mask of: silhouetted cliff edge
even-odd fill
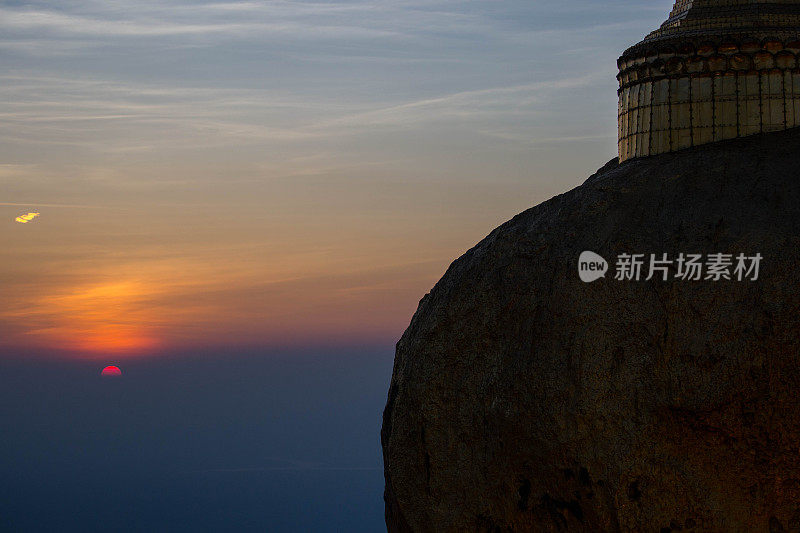
[[[399,343],[382,427],[387,527],[391,532],[660,531],[800,531],[800,152],[800,132],[796,129],[707,145],[618,165],[614,160],[575,189],[524,212],[498,228],[455,262],[422,302]],[[622,253],[663,254],[762,254],[758,281],[674,280],[674,265],[668,281],[615,281],[614,260]],[[606,278],[587,284],[578,279],[577,257],[588,249],[610,260]]]

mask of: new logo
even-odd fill
[[[608,262],[601,256],[591,251],[585,251],[580,254],[578,262],[578,268],[580,279],[584,282],[589,283],[595,281],[600,278],[604,277],[609,267]]]

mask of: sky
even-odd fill
[[[391,373],[393,348],[423,296],[457,258],[505,220],[578,184],[616,155],[616,58],[666,18],[671,0],[332,0],[308,1],[62,0],[58,2],[0,0],[0,428],[0,531],[381,531],[383,526],[380,420]],[[121,378],[100,378],[105,364],[119,365]]]
[[[323,346],[396,341],[419,301],[454,259],[512,215],[578,184],[615,154],[615,60],[621,50],[639,39],[665,17],[671,2],[395,0],[206,2],[119,0],[0,3],[0,281],[0,343],[9,350],[60,350],[70,357],[140,356],[197,346]],[[22,226],[15,217],[39,211],[38,218]]]

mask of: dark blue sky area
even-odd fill
[[[383,480],[379,440],[380,418],[391,372],[392,347],[320,352],[211,354],[122,362],[123,378],[100,378],[102,363],[0,358],[0,480],[0,531],[379,531],[384,529],[382,499]]]

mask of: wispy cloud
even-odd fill
[[[221,34],[226,34],[234,36],[257,32],[275,35],[291,35],[296,37],[298,33],[307,32],[310,26],[287,21],[274,23],[266,22],[248,22],[210,23],[201,24],[189,22],[165,23],[158,19],[146,21],[133,19],[121,20],[93,18],[65,14],[51,11],[18,10],[0,9],[3,27],[10,31],[30,30],[35,31],[49,30],[59,34],[85,36],[122,38],[127,37],[152,37]],[[317,27],[315,32],[307,33],[306,37],[314,37],[318,39],[339,37],[360,38],[391,36],[393,32],[377,30],[365,27],[328,25]]]
[[[157,39],[175,44],[208,46],[226,40],[247,40],[250,44],[272,43],[281,47],[295,43],[341,42],[367,44],[372,53],[386,58],[426,47],[428,56],[453,55],[455,49],[471,41],[489,45],[500,42],[533,44],[538,39],[558,38],[574,43],[590,32],[640,24],[626,15],[626,2],[599,5],[595,2],[574,1],[560,6],[531,6],[524,2],[503,2],[502,8],[482,2],[433,0],[415,2],[371,0],[341,0],[330,2],[310,2],[283,0],[244,2],[152,2],[131,0],[114,2],[90,2],[38,3],[0,8],[0,43],[15,43],[19,49],[37,50],[30,38],[35,35],[39,40],[82,41],[79,46],[123,45],[129,41]],[[604,15],[612,20],[592,21],[595,15]],[[342,48],[338,52],[348,55],[355,50]],[[431,47],[435,43],[448,46]]]
[[[50,36],[137,38],[197,36],[247,37],[258,33],[258,38],[284,37],[315,40],[340,39],[388,38],[419,34],[436,29],[439,33],[457,31],[475,31],[485,25],[480,16],[465,14],[449,9],[432,9],[438,2],[429,2],[420,4],[348,1],[326,3],[319,2],[269,1],[271,2],[181,3],[118,2],[106,4],[90,2],[80,7],[67,4],[56,10],[53,6],[0,7],[0,27],[9,32],[49,32]]]
[[[138,151],[166,146],[191,148],[250,144],[327,142],[347,135],[356,136],[380,129],[406,130],[434,123],[471,124],[474,132],[493,131],[492,136],[503,138],[502,127],[512,128],[545,112],[553,99],[595,84],[608,77],[605,72],[597,71],[577,76],[518,85],[493,87],[454,92],[431,97],[399,101],[353,102],[247,89],[160,86],[93,80],[12,75],[0,76],[0,95],[5,103],[0,105],[0,138],[19,143],[61,144],[115,151]],[[515,133],[506,130],[505,138],[513,140]],[[107,135],[117,131],[126,133]]]
[[[77,204],[63,204],[41,203],[20,203],[0,202],[0,206],[32,206],[54,208],[68,208],[91,209],[115,209],[115,208],[104,206]],[[39,215],[41,213],[35,213],[35,215]]]
[[[545,103],[557,91],[586,87],[596,83],[607,75],[603,72],[594,72],[589,74],[572,78],[556,79],[528,84],[456,92],[435,97],[422,99],[344,116],[333,120],[312,125],[311,129],[337,128],[344,126],[362,127],[377,126],[403,126],[451,118],[457,119],[496,118],[506,113],[517,114],[531,112],[532,105]]]
[[[376,131],[409,131],[447,122],[458,132],[470,131],[495,143],[540,135],[533,124],[566,92],[585,91],[605,75],[610,88],[614,81],[604,66],[613,69],[613,53],[598,63],[601,41],[640,21],[627,15],[629,0],[602,6],[582,0],[556,6],[514,1],[498,5],[474,1],[430,0],[245,1],[215,2],[120,0],[111,2],[95,1],[38,2],[0,7],[0,47],[14,53],[39,55],[46,68],[7,69],[0,79],[0,139],[14,147],[37,145],[107,154],[274,145],[286,154],[286,143],[304,144],[318,151],[339,143],[343,135],[355,138]],[[70,53],[75,54],[68,77],[58,63]],[[558,138],[581,138],[587,132],[565,131]],[[97,62],[112,65],[96,73]],[[570,50],[581,50],[564,62]]]

